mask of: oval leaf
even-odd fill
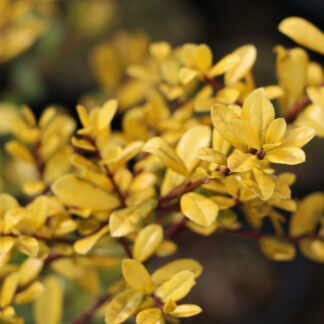
[[[134,258],[139,261],[142,262],[148,259],[151,255],[157,251],[163,240],[163,230],[161,226],[156,224],[151,224],[142,229],[141,231],[137,236],[134,245]]]
[[[185,194],[181,197],[180,203],[183,214],[193,221],[200,225],[207,226],[211,225],[215,221],[218,214],[218,205],[210,199],[204,196],[193,192]]]

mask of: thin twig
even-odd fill
[[[186,217],[183,217],[181,220],[169,226],[166,230],[164,234],[164,236],[166,239],[170,239],[180,232],[183,228],[185,224],[186,220]]]
[[[163,313],[163,305],[160,299],[153,293],[149,296],[151,296],[154,302],[155,306],[161,310]]]
[[[210,84],[217,90],[218,90],[218,91],[223,89],[223,86],[217,82],[217,81],[212,78],[208,77],[205,73],[203,76],[204,80],[205,81]]]
[[[173,190],[166,195],[159,198],[158,201],[158,208],[160,208],[164,203],[179,197],[183,195],[183,194],[196,188],[200,186],[209,182],[209,178],[208,177],[204,177],[194,182],[189,182],[185,183],[182,187],[177,188]]]
[[[177,98],[173,100],[175,101],[174,102],[177,108],[178,109],[182,107],[183,105],[183,101],[182,103],[181,99]]]
[[[107,301],[109,300],[111,296],[108,293],[98,297],[94,302],[91,307],[75,319],[69,324],[84,324],[89,323],[89,322],[94,315],[97,309]]]
[[[301,100],[297,101],[287,113],[284,117],[287,123],[291,123],[295,121],[295,120],[299,114],[305,107],[307,104],[311,102],[311,101],[308,95],[305,95]],[[324,81],[317,86],[319,87],[324,86]]]
[[[35,143],[34,150],[34,155],[36,164],[36,168],[38,173],[39,178],[42,182],[44,179],[44,167],[42,159],[40,150],[41,146],[40,140]]]
[[[131,250],[125,237],[121,237],[120,239],[119,237],[119,241],[122,245],[123,246],[126,253],[129,258],[133,258],[133,255]]]
[[[46,266],[50,264],[52,262],[63,257],[65,257],[61,254],[57,253],[53,253],[51,254],[44,259],[44,266]]]

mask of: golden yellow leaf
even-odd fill
[[[4,218],[3,217],[8,210],[9,212],[9,210],[19,206],[17,200],[10,195],[5,193],[1,193],[0,196],[0,218]]]
[[[196,156],[196,152],[199,148],[208,146],[210,142],[211,135],[211,131],[209,127],[200,125],[196,126],[190,128],[182,137],[177,145],[176,152],[185,164],[189,173],[191,173],[199,161]]]
[[[277,52],[277,58],[276,62],[277,68],[277,72],[279,80],[279,85],[284,89],[285,95],[279,98],[280,109],[282,113],[288,112],[295,103],[299,100],[301,100],[304,95],[307,73],[306,75],[307,68],[309,61],[307,53],[301,48],[294,48],[290,50],[287,50],[280,46],[275,46],[275,52]]]
[[[102,189],[88,182],[83,180],[76,176],[72,174],[68,174],[57,179],[52,186],[52,190],[55,195],[61,199],[64,203],[82,208],[89,208],[94,211],[110,210],[119,206],[119,199],[113,195]]]
[[[39,251],[39,242],[33,237],[24,235],[20,235],[18,239],[17,240],[17,247],[19,251],[29,256],[33,257],[37,256],[37,255]]]
[[[308,87],[307,89],[307,93],[313,103],[318,106],[324,109],[324,87],[316,88],[318,87]]]
[[[109,230],[108,224],[100,230],[94,234],[91,235],[84,238],[80,239],[75,242],[73,246],[75,251],[80,254],[87,254],[102,236],[106,234]]]
[[[156,43],[151,43],[149,47],[149,51],[150,53],[156,60],[161,61],[167,58],[169,55],[172,49],[169,43],[165,42],[154,42]]]
[[[35,258],[30,257],[25,260],[22,264],[19,271],[21,272],[20,282],[19,282],[21,286],[24,286],[31,282],[32,280],[36,278],[42,269],[43,265],[43,260]]]
[[[272,121],[267,130],[265,136],[265,143],[268,144],[275,144],[280,142],[285,134],[286,133],[287,125],[284,119],[285,118],[279,118]]]
[[[44,178],[46,183],[51,183],[58,178],[63,175],[69,172],[71,165],[70,159],[72,155],[73,152],[72,147],[68,146],[64,146],[54,154],[47,162],[45,166],[44,173]]]
[[[288,130],[285,136],[282,141],[282,146],[291,146],[299,148],[303,147],[306,144],[315,136],[315,130],[309,127],[299,127]]]
[[[78,148],[85,150],[91,151],[95,151],[96,149],[89,141],[81,138],[72,137],[71,141],[72,145]]]
[[[37,281],[35,281],[29,286],[21,292],[16,295],[14,299],[14,301],[17,305],[26,304],[31,302],[37,298],[42,294],[44,290],[44,286],[41,282]]]
[[[15,244],[15,238],[7,236],[3,236],[5,237],[0,237],[0,254],[9,252],[13,247]]]
[[[209,76],[214,77],[218,76],[226,72],[234,67],[240,62],[240,57],[237,55],[232,53],[230,54],[229,54],[224,57],[214,65],[208,73]]]
[[[202,310],[198,305],[190,304],[184,304],[180,305],[177,305],[177,306],[174,310],[170,312],[170,315],[177,317],[190,317],[199,314]]]
[[[30,213],[31,219],[33,225],[36,230],[41,228],[45,224],[48,214],[48,203],[47,196],[40,196],[33,200],[33,202],[29,205],[30,209]]]
[[[134,245],[134,258],[139,261],[142,262],[148,259],[151,255],[157,251],[163,240],[163,230],[161,226],[156,224],[150,224],[143,228],[137,236]]]
[[[215,164],[227,165],[227,160],[225,155],[221,153],[216,151],[215,149],[209,148],[199,148],[196,154],[198,158],[205,161],[212,162],[217,163]]]
[[[322,82],[323,79],[324,81],[324,71],[322,67],[319,63],[315,62],[309,62],[308,66],[307,67],[307,85],[312,86],[316,86]]]
[[[165,323],[163,318],[161,310],[160,310],[156,308],[152,308],[144,310],[137,314],[136,319],[136,324],[163,324]]]
[[[223,138],[215,128],[213,129],[212,144],[212,148],[219,152],[220,153],[225,154],[223,155],[227,156],[231,147],[231,144]]]
[[[185,67],[184,67],[180,69],[179,74],[179,79],[182,84],[186,85],[188,84],[198,76],[198,71],[196,70]]]
[[[125,147],[124,148],[117,162],[115,163],[122,164],[126,163],[137,155],[142,149],[144,143],[141,141],[134,141],[130,143]]]
[[[205,226],[209,226],[215,221],[218,214],[218,205],[210,199],[200,194],[194,192],[190,192],[183,195],[180,201],[181,210],[183,214],[193,221],[200,225]]]
[[[24,161],[31,164],[35,164],[35,160],[33,156],[29,150],[24,145],[19,142],[15,140],[14,140],[7,142],[5,145],[5,149],[9,155],[10,154],[13,157]]]
[[[324,213],[324,194],[321,192],[316,192],[307,196],[299,203],[297,211],[291,216],[289,231],[292,236],[300,236],[306,234],[310,234],[314,232],[318,225],[321,221],[321,218]]]
[[[270,86],[268,86],[264,87],[265,95],[267,99],[271,100],[276,99],[284,95],[284,91],[280,86],[272,85]]]
[[[212,53],[209,47],[205,44],[201,44],[196,48],[194,56],[194,60],[197,67],[200,71],[205,72],[211,67],[213,58]]]
[[[324,55],[324,33],[311,23],[304,19],[299,17],[288,17],[281,22],[278,27],[279,31],[280,31],[284,34],[292,39],[299,44],[304,46],[323,55]]]
[[[312,260],[313,261],[317,262],[324,263],[324,241],[322,240],[308,239],[304,239],[300,242],[299,246],[301,253],[307,258]]]
[[[274,109],[270,101],[266,98],[264,88],[259,88],[250,93],[248,97],[245,100],[242,109],[242,119],[250,123],[256,132],[258,137],[263,140],[266,131],[269,126],[274,119]]]
[[[250,170],[257,166],[258,163],[257,156],[246,153],[241,152],[243,151],[238,150],[234,150],[234,152],[229,156],[228,161],[228,165],[229,169],[233,172],[245,172]]]
[[[156,83],[160,82],[160,76],[156,73],[150,73],[152,72],[139,65],[131,65],[127,67],[127,74],[132,77],[151,82],[156,82]]]
[[[274,199],[272,198],[268,201],[270,205],[275,207],[281,209],[292,212],[295,212],[297,208],[297,205],[295,201],[291,199],[284,199],[286,200],[280,199]]]
[[[164,240],[156,252],[156,255],[159,257],[167,257],[171,255],[177,251],[177,245],[173,242],[169,240]]]
[[[215,98],[215,101],[224,104],[234,104],[237,100],[239,98],[240,92],[239,90],[233,87],[227,87],[218,91]],[[208,111],[210,110],[209,108]]]
[[[101,130],[102,130],[109,126],[117,110],[117,104],[118,106],[117,100],[113,99],[106,102],[101,109],[98,115],[98,129]]]
[[[324,137],[324,109],[318,106],[314,105],[309,105],[299,114],[295,122],[296,125],[312,127],[316,132],[316,135],[320,137]]]
[[[5,277],[4,281],[2,285],[0,300],[0,306],[3,307],[9,306],[12,301],[14,297],[14,295],[18,286],[20,278],[20,272],[13,272]]]
[[[112,237],[119,237],[124,236],[134,231],[156,206],[158,202],[155,200],[150,200],[137,206],[121,209],[115,211],[111,214],[110,219],[110,230]]]
[[[265,174],[262,170],[255,168],[254,167],[253,172],[257,186],[258,187],[254,190],[253,190],[256,194],[260,196],[261,199],[265,200],[269,199],[272,195],[274,191],[275,187],[275,183],[273,179],[269,175]]]
[[[135,313],[137,309],[141,303],[143,298],[142,294],[132,289],[127,289],[114,297],[112,301],[108,305],[107,310],[105,316],[105,324],[118,324],[122,323]]]
[[[177,301],[181,299],[187,295],[195,284],[194,275],[191,271],[184,270],[179,272],[174,275],[167,281],[156,290],[156,295],[161,298],[163,302],[167,302],[170,300]]]
[[[176,152],[180,158],[184,161],[186,167],[189,173],[192,172],[199,162],[199,160],[196,155],[196,151],[200,148],[209,146],[211,134],[211,129],[207,126],[200,125],[192,127],[187,131],[185,133],[180,140],[177,145]],[[185,177],[180,175],[176,173],[172,170],[168,169],[162,183],[161,190],[161,194],[164,195],[174,188],[180,185],[185,181]]]
[[[57,276],[53,275],[48,275],[43,281],[44,286],[45,288],[42,294],[35,300],[33,312],[34,318],[36,324],[60,324],[61,322],[63,301],[63,290],[60,282]]]
[[[134,289],[144,294],[151,294],[153,290],[153,286],[151,276],[143,265],[143,264],[136,260],[132,259],[127,259],[122,261],[122,271],[124,278],[129,285]]]
[[[35,127],[36,125],[36,119],[34,114],[31,109],[31,108],[26,105],[23,105],[21,108],[21,112],[24,117],[30,126]]]
[[[42,181],[37,181],[33,182],[27,182],[23,184],[21,186],[24,193],[29,196],[36,196],[42,193],[46,188],[46,186],[44,182]]]
[[[77,109],[78,116],[83,127],[87,127],[88,123],[88,114],[86,108],[83,106],[78,104],[76,107],[76,111]]]
[[[279,147],[267,152],[266,156],[267,160],[274,163],[278,163],[292,165],[301,163],[305,161],[305,155],[304,151],[299,148],[295,147]]]
[[[183,161],[172,148],[169,144],[159,137],[153,137],[143,146],[143,151],[148,152],[157,156],[167,167],[180,174],[186,176],[188,172],[185,165]]]
[[[229,129],[233,135],[237,137],[238,141],[239,140],[248,146],[257,149],[261,148],[260,147],[260,140],[257,133],[256,132],[251,124],[244,120],[238,119],[234,119],[230,121],[228,125]]]
[[[217,230],[218,226],[218,222],[215,222],[209,226],[203,226],[199,225],[196,223],[191,221],[187,221],[185,225],[188,228],[192,231],[200,235],[206,236],[210,236],[211,235]]]
[[[295,246],[291,243],[280,238],[276,237],[265,237],[260,240],[260,243],[261,249],[265,256],[269,258],[270,259],[277,261],[288,261],[292,260],[295,256],[296,252]]]
[[[178,84],[179,78],[178,79],[179,73],[179,66],[177,61],[173,58],[169,58],[160,63],[160,73],[162,77],[163,81],[165,81],[168,85],[172,85],[176,86]]]
[[[166,314],[168,314],[174,310],[177,306],[178,305],[174,302],[176,301],[170,300],[164,304],[163,308],[163,312]]]
[[[235,83],[247,74],[247,73],[252,67],[256,59],[257,53],[257,51],[254,45],[245,45],[238,48],[232,53],[240,58],[239,62],[228,71],[225,75],[225,81],[226,85],[231,85]]]
[[[197,278],[201,274],[203,269],[200,263],[195,260],[191,259],[178,259],[167,264],[156,270],[152,275],[152,279],[155,283],[160,284],[168,280],[173,276],[178,273],[184,270],[188,270],[194,274],[194,278]]]
[[[213,124],[218,133],[227,141],[232,145],[242,151],[246,151],[246,146],[235,136],[234,136],[230,130],[228,125],[231,120],[239,118],[240,116],[235,113],[232,109],[221,104],[217,104],[212,107],[211,114]]]

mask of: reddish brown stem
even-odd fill
[[[40,141],[38,141],[35,143],[34,150],[34,154],[36,165],[37,172],[40,180],[43,181],[44,179],[43,170],[44,172],[44,167],[43,162],[42,160],[40,151],[41,145]]]
[[[291,123],[296,119],[298,115],[304,108],[309,102],[310,104],[310,98],[307,96],[306,96],[300,100],[296,102],[293,106],[284,117],[287,123]]]
[[[181,108],[183,106],[183,102],[178,98],[174,99],[174,102],[177,108]]]
[[[203,77],[204,78],[204,82],[205,81],[213,86],[216,90],[220,90],[223,89],[223,86],[217,82],[217,81],[212,78],[208,77],[205,73]]]
[[[158,208],[160,208],[164,203],[179,197],[183,195],[183,194],[196,188],[200,186],[209,182],[209,178],[208,177],[204,177],[194,182],[189,182],[185,183],[182,187],[177,188],[173,190],[166,195],[159,198],[158,201]]]
[[[180,211],[180,207],[179,204],[173,204],[175,205],[168,204],[170,205],[161,205],[159,208],[159,210],[164,212],[175,211]]]
[[[133,255],[128,243],[125,237],[121,237],[120,239],[119,237],[119,241],[123,246],[126,253],[129,258],[133,258]]]
[[[295,120],[299,114],[305,107],[307,104],[311,102],[311,101],[308,95],[305,95],[301,100],[297,101],[287,113],[284,117],[287,123],[291,123],[295,121]],[[317,86],[319,87],[324,85],[324,81]]]
[[[183,217],[181,220],[169,226],[166,230],[164,236],[165,238],[170,239],[180,232],[183,228],[185,224],[186,220],[186,217]]]
[[[65,256],[62,255],[57,253],[52,253],[54,254],[51,254],[44,259],[44,266],[48,265],[52,262]]]
[[[149,296],[151,296],[154,302],[155,306],[161,310],[163,313],[163,305],[160,299],[153,293]]]
[[[97,298],[89,309],[83,313],[69,324],[82,324],[91,323],[89,322],[94,315],[97,309],[107,301],[108,301],[111,296],[107,293]]]
[[[104,167],[106,174],[111,181],[115,191],[119,197],[119,198],[121,202],[121,207],[124,208],[126,207],[126,203],[125,201],[126,197],[124,195],[121,191],[118,185],[114,179],[114,177],[110,170],[109,169],[107,165],[104,165]]]

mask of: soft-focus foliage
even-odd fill
[[[23,323],[23,319],[16,314],[14,305],[33,303],[35,324],[60,324],[64,310],[64,293],[66,278],[98,297],[90,311],[90,318],[103,304],[106,324],[122,323],[133,316],[138,324],[177,323],[177,318],[196,315],[202,311],[198,305],[180,303],[193,288],[204,267],[192,259],[175,259],[152,272],[150,258],[171,256],[178,248],[173,238],[182,227],[204,236],[222,232],[249,236],[259,240],[261,250],[267,258],[278,261],[292,261],[298,248],[305,257],[317,262],[324,262],[324,194],[320,192],[311,194],[300,201],[292,199],[290,187],[295,180],[294,174],[288,172],[277,174],[273,164],[295,165],[306,161],[303,147],[316,135],[324,137],[324,96],[323,67],[310,61],[306,50],[300,48],[288,49],[276,45],[278,85],[255,86],[252,72],[258,50],[251,44],[242,46],[220,59],[214,58],[211,49],[205,44],[187,44],[174,48],[167,42],[150,43],[145,35],[118,32],[113,38],[95,45],[89,59],[99,86],[111,97],[101,106],[89,93],[76,108],[81,127],[76,130],[78,124],[62,107],[50,106],[37,119],[29,107],[22,106],[19,113],[13,110],[8,102],[0,105],[0,134],[10,134],[4,150],[30,174],[28,179],[18,177],[24,197],[14,197],[7,193],[0,193],[0,323]],[[32,1],[0,1],[0,62],[7,61],[28,48],[46,28],[42,15],[53,15],[58,8],[49,1],[41,9]],[[324,54],[324,34],[307,21],[297,17],[284,19],[278,29],[304,47]],[[107,6],[99,20],[90,24],[94,29],[85,30],[79,25],[81,13],[72,17],[73,24],[88,36],[105,27],[104,18],[114,13],[115,7]],[[116,284],[106,287],[100,274],[117,266],[122,273]],[[79,11],[99,12],[82,0],[77,6]],[[260,231],[266,219],[273,225],[273,233]],[[121,129],[114,130],[112,125],[117,115],[121,116]],[[78,323],[86,323],[87,317],[81,315]],[[284,221],[289,223],[289,232],[285,233]],[[275,108],[278,103],[280,115],[276,116]]]

